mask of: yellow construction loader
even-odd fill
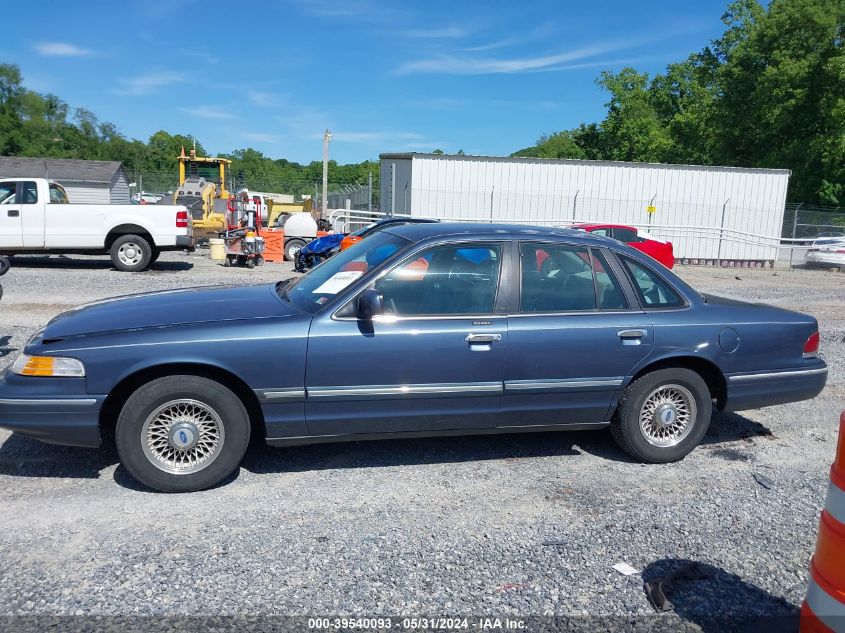
[[[231,160],[214,157],[198,157],[193,149],[186,157],[184,149],[178,158],[179,186],[174,194],[174,203],[186,206],[191,214],[194,231],[199,237],[215,235],[226,229],[226,213],[230,194],[226,187],[227,170],[231,164]]]

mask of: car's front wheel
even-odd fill
[[[128,398],[120,413],[115,433],[115,440],[121,463],[134,478],[152,488],[166,492],[185,492],[206,489],[222,481],[238,467],[249,443],[250,421],[244,405],[236,395],[220,383],[198,376],[180,375],[160,378],[143,385]]]
[[[700,443],[708,429],[712,412],[712,396],[706,383],[698,373],[684,368],[670,368],[653,371],[633,381],[623,392],[611,426],[611,433],[621,448],[640,461],[655,463],[673,462],[682,459]]]

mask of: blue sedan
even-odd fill
[[[398,225],[378,233],[329,260],[299,279],[261,286],[189,289],[124,297],[87,305],[56,317],[34,337],[0,380],[0,426],[46,442],[94,447],[113,432],[121,462],[138,481],[161,491],[194,491],[216,485],[238,467],[252,434],[278,446],[388,438],[607,428],[623,449],[643,462],[669,462],[683,458],[704,438],[713,410],[741,410],[812,398],[824,388],[828,368],[818,356],[818,323],[810,316],[774,307],[700,294],[654,260],[618,241],[577,231],[519,226],[433,223]]]

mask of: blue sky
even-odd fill
[[[158,129],[194,135],[213,153],[251,146],[273,157],[305,162],[320,160],[322,131],[328,127],[334,133],[331,156],[341,162],[357,162],[390,151],[464,150],[467,154],[504,155],[534,143],[538,135],[601,119],[606,97],[593,82],[601,70],[617,70],[627,65],[653,73],[697,50],[721,33],[725,0],[675,1],[470,1],[280,0],[273,2],[218,2],[211,0],[126,0],[121,3],[93,1],[85,2],[38,2],[38,10],[20,1],[4,7],[5,23],[33,26],[8,30],[0,46],[0,60],[20,65],[28,88],[57,95],[74,107],[83,106],[116,125],[126,136],[145,139]]]

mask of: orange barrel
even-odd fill
[[[265,239],[265,250],[263,254],[265,261],[270,262],[280,262],[284,261],[284,232],[280,230],[263,229],[259,234]]]
[[[836,456],[830,474],[830,483],[824,509],[821,514],[816,550],[810,565],[810,577],[806,599],[801,609],[800,632],[805,633],[845,633],[845,411],[840,416],[839,438]]]

